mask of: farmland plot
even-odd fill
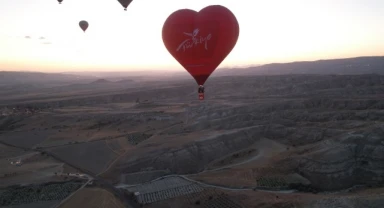
[[[60,203],[60,200],[54,201],[55,200],[51,201],[37,202],[36,202],[28,204],[22,204],[16,205],[6,206],[3,208],[51,208],[55,205]]]
[[[132,192],[149,193],[154,192],[161,191],[174,188],[192,184],[193,183],[180,177],[174,177],[169,177],[159,180],[132,187],[128,188],[128,190]]]
[[[47,167],[47,169],[34,169],[30,171],[26,172],[17,172],[15,171],[11,172],[11,171],[1,174],[0,175],[0,187],[5,187],[13,185],[22,184],[38,183],[42,183],[52,181],[61,181],[64,179],[57,177],[54,176],[54,172],[59,172],[60,170],[60,166],[56,166],[51,168]]]
[[[95,142],[92,142],[76,144],[53,148],[48,149],[48,151],[65,161],[76,166],[83,168],[92,172],[93,173],[97,174],[105,170],[108,166],[118,155],[114,152],[106,145],[105,141],[99,141]]]
[[[108,145],[112,150],[121,154],[128,150],[129,149],[133,148],[134,146],[130,144],[126,137],[124,136],[121,137],[113,139],[105,140]]]
[[[178,124],[162,132],[162,134],[164,134],[173,135],[186,133],[187,131],[184,125],[185,124]]]
[[[138,195],[137,197],[137,201],[142,204],[147,204],[152,203],[163,200],[174,198],[180,196],[186,195],[187,194],[199,192],[203,190],[204,189],[200,186],[196,184],[190,184],[192,185],[188,185],[174,188],[160,191],[156,192],[147,193]]]
[[[242,206],[236,203],[230,199],[229,200],[229,196],[222,194],[223,195],[216,196],[211,199],[209,199],[202,203],[203,207],[206,208],[242,208]]]
[[[137,192],[141,193],[137,197],[137,201],[142,204],[147,204],[176,197],[203,191],[204,188],[197,184],[191,182],[179,177],[170,177],[161,180],[155,181],[141,185],[127,188],[131,192]]]
[[[139,143],[144,141],[151,137],[152,136],[151,134],[139,133],[135,133],[127,135],[127,138],[130,144],[135,145],[139,144]]]
[[[44,185],[36,185],[21,187],[11,188],[4,191],[0,196],[0,206],[7,206],[14,205],[29,204],[38,202],[51,201],[63,200],[70,194],[74,191],[78,189],[83,183],[75,183],[71,182],[69,183],[60,183]]]
[[[178,200],[182,201],[183,207],[188,208],[196,207],[213,208],[242,208],[242,206],[229,198],[230,197],[226,194],[221,192],[214,189],[213,189],[208,188],[203,191],[196,193],[188,194],[184,196],[179,198]]]
[[[14,145],[20,147],[29,148],[33,147],[38,144],[39,144],[45,140],[49,137],[49,135],[53,134],[55,132],[50,130],[51,131],[45,131],[25,132],[11,132],[0,135],[0,140],[8,144]]]
[[[121,183],[128,184],[138,184],[148,182],[155,179],[168,174],[171,172],[168,170],[157,170],[155,171],[146,171],[133,173],[127,174],[122,174],[122,178]]]
[[[259,177],[261,178],[257,179],[257,187],[264,188],[269,188],[276,189],[287,188],[288,185],[285,179],[281,177]]]
[[[231,187],[252,187],[256,186],[256,178],[253,171],[248,169],[242,170],[244,169],[226,169],[228,170],[223,170],[212,172],[207,172],[199,174],[200,175],[191,176],[191,180],[192,179],[200,181],[211,184],[224,186]]]
[[[115,151],[119,151],[123,150],[123,148],[118,139],[111,139],[113,140],[108,140],[106,141],[110,148]]]
[[[125,207],[119,199],[110,192],[104,189],[100,188],[84,188],[80,190],[68,200],[59,206],[59,208],[92,208],[96,207],[115,208],[123,208]]]
[[[15,157],[21,155],[25,153],[23,150],[16,148],[11,147],[1,144],[0,145],[0,159],[9,158]]]

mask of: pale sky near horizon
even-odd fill
[[[236,16],[240,26],[240,35],[236,46],[220,67],[309,60],[384,55],[384,0],[250,0],[246,1],[222,0],[134,0],[125,12],[117,0],[64,0],[60,6],[56,0],[0,0],[0,70],[24,70],[54,72],[59,71],[96,71],[100,70],[123,71],[146,69],[183,69],[165,48],[161,36],[162,26],[167,17],[176,10],[185,8],[199,10],[209,5],[220,4],[230,9]],[[90,26],[85,34],[78,26],[79,20],[87,20]]]

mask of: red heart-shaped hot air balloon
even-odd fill
[[[168,17],[164,24],[162,32],[162,36],[165,46],[169,52],[194,78],[199,85],[203,85],[210,75],[215,70],[231,51],[236,44],[239,34],[239,26],[236,18],[232,12],[224,6],[216,5],[212,5],[202,9],[198,12],[188,9],[177,10]]]

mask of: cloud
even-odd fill
[[[41,44],[48,45],[53,44],[50,42],[44,42]]]
[[[38,39],[43,40],[46,38],[42,36]]]
[[[26,36],[23,38],[30,39],[32,38],[30,36]]]

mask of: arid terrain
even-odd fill
[[[10,77],[19,77],[21,73],[0,72],[7,81],[0,83],[0,207],[149,207],[200,207],[213,208],[284,207],[321,208],[344,207],[382,207],[384,198],[384,57],[371,57],[325,62],[312,62],[262,66],[249,69],[239,69],[239,76],[229,73],[230,69],[224,69],[210,78],[205,85],[205,101],[198,100],[196,83],[190,77],[184,76],[160,79],[104,76],[103,78],[83,75],[46,75],[45,81],[32,73],[19,79]],[[324,73],[309,73],[310,69],[319,71],[322,66],[327,68]],[[272,66],[277,66],[269,75],[266,71]],[[287,73],[282,73],[285,65]]]

